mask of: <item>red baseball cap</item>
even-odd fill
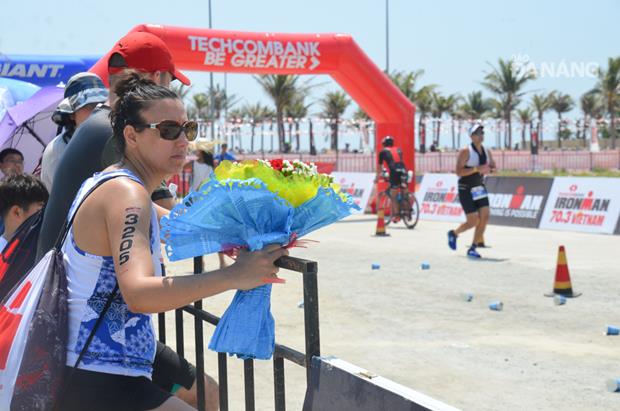
[[[119,53],[125,60],[128,68],[134,69],[150,73],[158,71],[165,72],[169,72],[173,77],[186,85],[190,85],[190,80],[175,67],[169,50],[165,43],[156,35],[146,32],[131,32],[117,42],[110,54]],[[120,67],[110,67],[108,64],[108,70],[109,74],[115,74],[124,69]]]

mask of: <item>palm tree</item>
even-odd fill
[[[300,119],[307,117],[309,109],[312,104],[305,104],[306,94],[300,93],[295,96],[293,100],[286,108],[286,116],[291,117],[295,127],[296,152],[299,152],[300,148]]]
[[[612,148],[616,148],[617,129],[615,120],[620,110],[620,57],[615,58],[609,58],[607,70],[599,69],[598,74],[599,81],[593,90],[593,92],[600,95],[605,103],[605,109],[610,118],[610,123],[609,134],[611,137]]]
[[[354,125],[360,132],[360,143],[359,147],[360,151],[364,151],[365,147],[367,147],[369,140],[368,122],[370,121],[370,118],[364,110],[360,106],[353,115]]]
[[[419,115],[419,136],[420,152],[423,153],[426,151],[426,119],[427,115],[431,112],[433,105],[432,90],[428,89],[420,90],[420,91],[416,97],[415,103],[417,107]]]
[[[232,127],[230,131],[230,144],[231,150],[235,145],[235,136],[239,142],[237,147],[241,148],[242,144],[241,137],[241,126],[246,117],[244,112],[242,108],[235,108],[227,112],[227,117],[225,121],[232,124]],[[227,139],[227,136],[223,137]]]
[[[227,94],[226,90],[222,88],[221,89],[219,84],[208,90],[208,95],[210,99],[213,103],[213,118],[217,120],[221,117],[222,111],[226,112],[232,108],[239,100],[234,94]]]
[[[320,102],[323,108],[322,114],[324,118],[328,119],[330,124],[332,140],[331,141],[331,149],[338,152],[338,131],[340,118],[344,113],[351,102],[351,101],[343,91],[335,91],[333,92],[327,92]]]
[[[490,99],[484,99],[481,91],[474,91],[466,96],[465,100],[461,106],[460,110],[466,115],[471,122],[482,119],[487,116],[489,112],[492,108],[492,103]]]
[[[531,131],[531,125],[533,117],[533,110],[530,108],[526,108],[517,110],[517,115],[522,125],[521,149],[525,149],[526,143],[526,137],[525,139],[527,125],[530,124],[530,133]]]
[[[503,102],[499,99],[492,98],[489,100],[491,105],[488,114],[489,117],[495,120],[496,136],[496,146],[499,150],[503,145],[501,141],[502,137],[501,133],[504,125],[504,115]]]
[[[192,102],[191,107],[192,115],[187,117],[195,118],[201,120],[209,120],[209,111],[210,101],[206,93],[196,93],[192,95]]]
[[[441,130],[441,121],[443,114],[451,112],[454,108],[459,99],[458,95],[454,94],[446,96],[441,95],[439,92],[432,92],[431,96],[432,100],[432,104],[431,113],[436,122],[435,145],[439,146],[439,142]],[[454,145],[454,133],[453,135],[453,147]]]
[[[551,109],[557,113],[558,117],[558,131],[557,135],[558,143],[558,147],[562,149],[562,140],[563,136],[562,123],[562,114],[569,112],[574,108],[574,102],[570,95],[561,93],[562,92],[553,91],[550,95],[550,105]]]
[[[419,117],[418,136],[426,135],[425,124],[426,115],[431,111],[432,102],[430,97],[432,92],[438,87],[433,84],[424,86],[416,90],[417,83],[424,73],[424,70],[415,70],[411,72],[401,72],[395,71],[390,75],[390,79],[409,100],[417,106]],[[425,153],[425,144],[420,137],[420,152]]]
[[[533,95],[531,101],[531,108],[536,112],[538,120],[537,128],[537,132],[539,141],[543,141],[543,119],[544,113],[550,109],[550,95],[542,93]]]
[[[503,118],[507,123],[508,128],[507,139],[507,146],[510,147],[512,142],[511,118],[513,111],[519,103],[520,99],[525,93],[521,91],[526,83],[535,77],[533,73],[529,71],[520,71],[509,60],[498,59],[498,67],[492,67],[492,71],[486,74],[485,81],[481,84],[497,95],[502,105]]]
[[[461,99],[461,96],[457,94],[451,94],[446,97],[446,104],[447,112],[451,118],[451,126],[452,148],[456,150],[455,133],[455,121],[458,122],[459,128],[460,130],[460,121],[462,117],[459,106],[459,103]]]
[[[286,107],[292,103],[296,95],[300,93],[307,94],[311,87],[307,82],[303,84],[299,84],[299,76],[291,75],[261,75],[255,77],[266,93],[270,96],[273,101],[275,106],[279,149],[281,151],[285,144],[285,134],[283,120],[284,114]]]
[[[252,105],[248,104],[244,105],[241,109],[242,114],[250,123],[251,131],[251,135],[250,152],[254,153],[254,145],[255,131],[257,124],[261,123],[261,127],[266,118],[270,118],[272,114],[269,108],[258,103]]]
[[[583,113],[583,138],[584,148],[586,144],[587,132],[591,121],[601,118],[604,112],[604,103],[596,93],[590,92],[586,92],[580,99],[580,107]]]

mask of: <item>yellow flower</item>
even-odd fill
[[[290,203],[293,207],[297,207],[316,196],[318,191],[319,187],[331,188],[346,202],[346,195],[340,193],[340,189],[339,185],[333,183],[330,176],[323,174],[312,175],[294,174],[285,177],[281,172],[270,167],[264,162],[256,160],[246,160],[241,162],[236,162],[224,161],[214,170],[215,177],[218,181],[222,181],[230,179],[239,180],[245,180],[253,178],[261,180],[266,186],[268,190],[276,194]]]

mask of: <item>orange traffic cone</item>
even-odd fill
[[[377,212],[377,224],[376,229],[375,236],[390,236],[386,232],[384,216],[384,211],[381,207]]]
[[[572,298],[580,296],[582,294],[573,292],[570,277],[564,246],[559,246],[558,256],[556,270],[554,286],[552,293],[545,294],[545,296],[552,297],[559,294],[565,297]]]

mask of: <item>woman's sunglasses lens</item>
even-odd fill
[[[169,123],[162,122],[159,126],[160,135],[163,139],[170,140],[175,140],[180,134],[181,130],[181,126],[177,123],[173,122]]]
[[[185,128],[184,129],[186,137],[188,141],[192,141],[196,138],[198,129],[198,125],[195,121],[190,121],[185,124]]]

